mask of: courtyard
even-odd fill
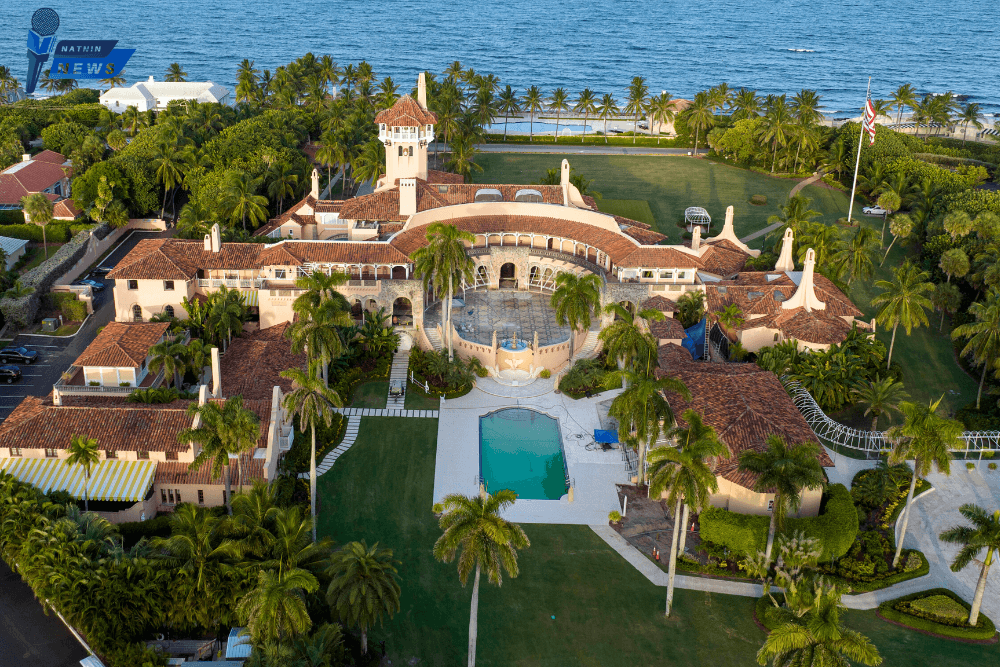
[[[464,340],[483,345],[491,345],[495,331],[498,344],[514,337],[531,343],[537,333],[539,346],[546,346],[568,340],[570,336],[569,326],[559,326],[555,320],[555,314],[549,303],[551,296],[548,292],[543,293],[511,290],[489,290],[480,288],[456,294],[456,302],[464,305],[453,307],[452,320],[459,334]],[[444,327],[442,316],[443,300],[428,308],[426,320],[431,328],[440,323]]]

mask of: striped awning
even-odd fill
[[[241,290],[242,298],[244,305],[248,307],[258,307],[258,290],[254,289],[248,289],[246,290]]]
[[[137,502],[143,500],[154,480],[156,465],[155,461],[132,461],[102,460],[91,469],[90,499],[97,500]],[[0,468],[20,481],[33,485],[44,493],[54,490],[64,490],[76,498],[84,499],[86,480],[83,469],[77,465],[68,465],[65,459],[43,458],[0,458]]]

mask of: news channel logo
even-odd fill
[[[33,13],[27,41],[28,73],[25,89],[27,94],[33,94],[45,63],[53,56],[49,77],[55,79],[107,79],[122,71],[135,49],[116,49],[117,40],[61,40],[55,43],[55,35],[60,25],[60,19],[56,11],[50,8],[40,8]]]

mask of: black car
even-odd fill
[[[18,367],[11,365],[0,365],[0,380],[6,381],[6,383],[10,384],[21,379],[22,373]]]
[[[39,355],[37,351],[30,351],[23,347],[7,347],[0,350],[0,362],[5,363],[33,363],[38,360]]]

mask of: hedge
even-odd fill
[[[43,231],[41,226],[29,223],[21,224],[7,224],[0,228],[0,235],[12,238],[27,240],[39,243],[43,243]],[[45,226],[44,241],[55,243],[63,243],[69,240],[69,227],[66,223],[52,222]]]
[[[789,535],[797,531],[803,532],[808,537],[819,539],[824,551],[820,560],[829,561],[846,553],[854,541],[859,527],[858,517],[848,489],[842,484],[827,486],[825,512],[817,517],[787,518],[781,534]],[[700,535],[702,539],[725,547],[741,554],[748,555],[765,549],[770,517],[765,515],[746,515],[715,507],[705,510],[700,516]]]
[[[919,592],[884,602],[877,608],[877,615],[884,620],[897,623],[912,629],[948,638],[969,641],[988,641],[993,640],[996,633],[996,628],[992,620],[981,613],[976,627],[959,627],[936,622],[930,619],[918,617],[896,609],[896,605],[900,603],[936,595],[944,595],[963,605],[967,610],[971,607],[962,598],[950,590],[942,588],[937,588]]]

